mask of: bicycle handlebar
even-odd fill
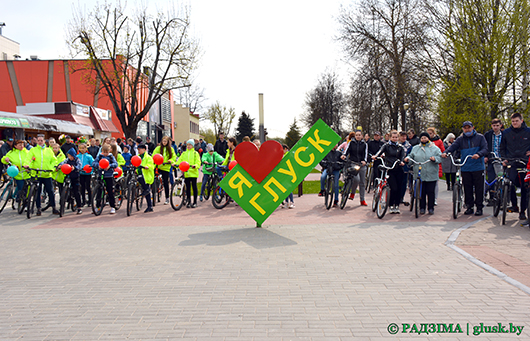
[[[433,161],[429,159],[423,162],[418,162],[413,159],[409,157],[409,159],[408,157],[409,161],[411,161],[416,164],[421,165],[425,164],[429,162],[431,162]]]
[[[395,161],[392,167],[387,167],[384,163],[384,159],[380,157],[377,157],[378,160],[379,158],[382,162],[382,164],[380,166],[388,170],[391,170],[395,168],[398,162],[403,162],[399,159]]]
[[[465,158],[463,163],[455,163],[455,161],[452,154],[448,154],[450,157],[453,164],[454,165],[457,167],[462,167],[472,155],[467,155],[466,158]]]

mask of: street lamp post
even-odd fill
[[[403,130],[406,131],[407,131],[407,115],[409,107],[409,104],[407,103],[406,102],[403,106],[405,110],[404,116],[405,115],[404,121],[404,125]]]

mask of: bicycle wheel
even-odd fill
[[[135,189],[136,193],[136,205],[137,211],[140,211],[142,209],[144,200],[144,196],[142,194],[142,189],[140,185],[138,183]]]
[[[222,209],[228,205],[230,201],[229,197],[219,185],[217,181],[215,181],[214,184],[215,186],[212,195],[212,202],[213,206],[217,209]]]
[[[510,188],[511,184],[506,182],[503,186],[502,211],[503,209],[501,220],[502,225],[505,225],[508,206],[508,202],[510,201]]]
[[[379,186],[376,186],[374,190],[373,198],[372,203],[372,212],[374,212],[376,211],[379,198]]]
[[[369,193],[371,188],[370,183],[371,185],[373,171],[373,167],[367,167],[367,169],[365,181],[365,189],[367,193]]]
[[[381,194],[379,199],[378,201],[376,213],[378,218],[381,219],[384,217],[388,208],[388,201],[390,197],[390,187],[386,184],[381,190]]]
[[[157,177],[155,174],[155,178],[153,182],[150,187],[151,187],[151,193],[152,205],[155,206],[156,204],[156,196],[158,192],[158,184]]]
[[[68,186],[64,185],[62,190],[61,192],[59,204],[59,216],[62,217],[64,216],[69,195]]]
[[[413,183],[409,190],[410,199],[410,203],[409,210],[412,212],[415,206],[414,203],[415,205],[416,198],[414,197],[416,197],[414,189],[415,189],[415,183]]]
[[[11,199],[12,201],[13,189],[13,185],[14,184],[10,183],[1,191],[0,198],[0,213],[1,213],[7,204],[7,202]]]
[[[502,203],[502,188],[499,181],[497,181],[494,187],[494,191],[492,196],[493,206],[493,215],[494,217],[498,217]]]
[[[460,193],[461,189],[460,188],[461,184],[456,182],[453,186],[453,192],[452,201],[453,207],[452,214],[454,219],[458,219],[458,213],[460,212],[461,206],[460,199],[461,201]]]
[[[330,209],[332,205],[333,195],[334,194],[333,181],[334,180],[332,175],[329,175],[327,178],[326,184],[325,195],[325,205],[326,209]]]
[[[0,189],[3,188],[4,185],[8,182],[7,173],[0,172]]]
[[[123,185],[121,181],[117,181],[114,188],[115,205],[115,209],[116,211],[119,210],[122,204],[124,198],[124,194]]]
[[[212,181],[213,173],[208,179],[208,180],[205,185],[204,200],[208,200],[210,196],[212,189]]]
[[[37,196],[40,195],[39,190],[39,185],[37,184],[32,184],[30,187],[29,195],[27,203],[27,218],[30,219],[32,214],[34,213],[34,211],[36,203]]]
[[[353,183],[353,179],[349,178],[344,181],[344,185],[342,191],[340,204],[340,208],[343,209],[344,209],[349,198],[350,193],[352,188]]]
[[[102,183],[97,183],[92,193],[92,210],[95,215],[98,216],[101,214],[105,205],[106,198],[105,197],[105,189]]]
[[[127,216],[130,216],[132,213],[133,209],[133,205],[136,199],[135,195],[136,195],[135,185],[134,184],[130,184],[128,187],[127,194],[128,192],[126,209],[127,213]]]
[[[185,203],[185,184],[183,180],[184,179],[178,178],[180,179],[175,179],[175,180],[172,186],[170,196],[170,201],[172,208],[176,211],[180,210]]]
[[[29,187],[27,183],[25,183],[22,189],[22,190],[17,193],[17,210],[18,214],[22,214],[27,204],[29,193]]]
[[[415,184],[415,192],[414,196],[415,198],[415,205],[414,203],[415,211],[415,217],[418,218],[419,216],[419,207],[421,195],[421,191],[422,187],[421,184],[421,180],[417,180]]]

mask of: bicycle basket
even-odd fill
[[[353,163],[349,163],[345,168],[345,172],[347,176],[355,176],[359,173],[361,166],[357,164]]]

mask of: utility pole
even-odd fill
[[[264,110],[263,99],[263,95],[261,92],[259,95],[259,134],[260,142],[263,144],[265,141],[264,120]]]

